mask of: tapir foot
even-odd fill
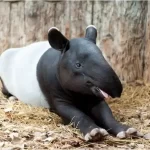
[[[105,129],[101,128],[95,128],[90,131],[90,132],[85,135],[84,139],[87,141],[95,141],[107,135],[108,135],[108,133]]]
[[[11,101],[14,101],[18,99],[14,96],[10,96],[8,99]]]
[[[117,134],[116,137],[122,139],[129,137],[140,137],[144,136],[140,133],[134,128],[129,128],[125,131],[122,131]]]

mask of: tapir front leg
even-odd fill
[[[98,103],[100,104],[98,104],[92,108],[91,109],[92,117],[98,125],[102,127],[108,131],[109,133],[114,135],[118,137],[119,138],[125,138],[130,135],[130,136],[132,135],[136,136],[137,132],[138,131],[134,128],[130,128],[129,126],[123,125],[116,120],[113,115],[112,112],[109,107],[107,103],[103,100]]]
[[[83,134],[85,138],[86,141],[91,141],[100,139],[102,137],[107,135],[109,133],[106,130],[101,128],[95,124],[93,120],[81,111],[75,107],[71,104],[66,102],[66,101],[58,99],[55,99],[55,105],[56,113],[65,121],[67,121],[67,123],[72,123],[74,127],[78,128]]]

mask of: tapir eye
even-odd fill
[[[82,65],[80,63],[76,63],[76,68],[81,68]]]

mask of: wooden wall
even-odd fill
[[[31,1],[27,0],[0,0],[0,51],[1,53],[8,48],[13,47],[19,47],[31,43],[35,41],[47,40],[47,32],[50,27],[55,26],[61,30],[63,34],[65,34],[67,38],[79,37],[84,36],[86,25],[93,24],[97,27],[98,31],[97,45],[100,47],[108,61],[115,70],[119,76],[121,80],[128,81],[133,81],[137,79],[143,79],[150,82],[150,22],[150,2],[146,1],[120,1],[116,0],[110,1],[96,1],[90,0],[76,1],[62,0],[64,1],[48,0],[35,0]]]

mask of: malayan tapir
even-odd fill
[[[117,75],[108,63],[103,56],[102,51],[98,48],[96,44],[97,30],[95,26],[89,25],[86,29],[85,37],[81,38],[76,38],[69,40],[55,27],[50,28],[48,34],[48,41],[39,42],[20,48],[11,48],[2,53],[0,57],[0,76],[2,83],[2,93],[8,97],[13,96],[25,103],[36,106],[40,106],[48,108],[60,116],[65,124],[72,123],[74,127],[78,128],[84,136],[86,141],[97,140],[109,133],[120,138],[125,138],[130,135],[137,135],[137,129],[121,124],[114,118],[110,109],[105,100],[108,96],[114,97],[120,97],[123,89],[122,85]]]

